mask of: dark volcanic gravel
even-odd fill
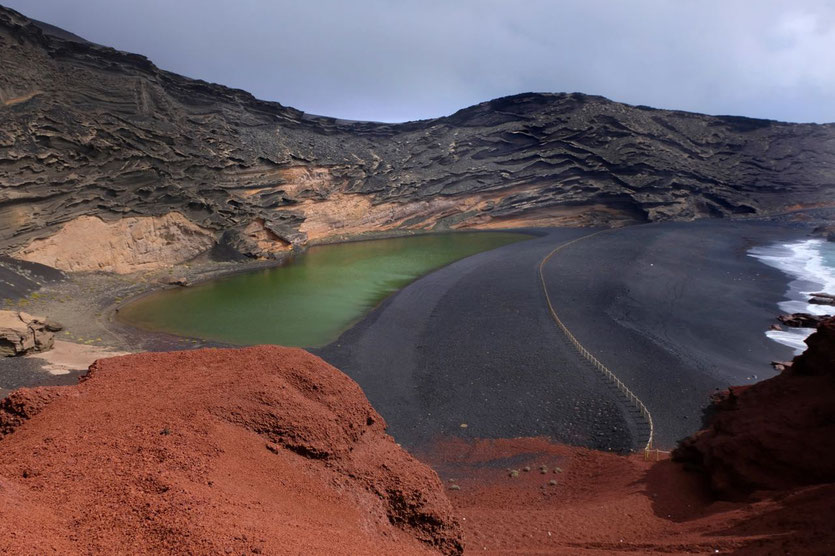
[[[318,354],[357,380],[372,403],[388,421],[391,435],[406,446],[417,447],[440,436],[487,437],[547,436],[563,442],[602,449],[627,450],[635,447],[633,421],[625,417],[626,407],[594,370],[579,357],[548,316],[537,272],[539,261],[557,244],[590,232],[586,229],[559,229],[541,237],[464,259],[419,280],[395,295],[360,323]]]
[[[0,400],[13,390],[23,387],[30,387],[34,385],[42,386],[69,385],[77,384],[81,372],[71,372],[66,374],[54,375],[43,370],[43,360],[19,357],[0,357]]]
[[[419,280],[392,297],[334,343],[316,352],[357,380],[373,404],[387,420],[394,438],[412,448],[442,436],[493,438],[544,435],[560,442],[617,450],[640,447],[645,437],[644,424],[597,372],[579,357],[550,319],[538,279],[537,264],[555,246],[593,230],[556,229],[548,235],[467,258]],[[700,428],[702,413],[715,389],[773,376],[769,360],[790,358],[791,351],[767,339],[763,333],[772,321],[786,286],[786,277],[745,254],[750,246],[805,236],[805,230],[769,224],[706,221],[640,226],[611,231],[580,242],[559,253],[545,268],[549,289],[559,313],[581,342],[643,399],[655,418],[657,446],[667,448]]]
[[[655,419],[657,444],[662,448],[672,447],[676,441],[700,429],[702,413],[715,389],[752,383],[775,375],[769,361],[791,359],[792,350],[768,339],[764,333],[774,321],[789,280],[780,272],[745,254],[751,246],[806,237],[803,229],[752,222],[704,221],[630,227],[602,234],[566,248],[546,266],[549,290],[563,321],[591,352],[614,371],[647,405]]]

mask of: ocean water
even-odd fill
[[[835,243],[820,239],[808,239],[793,242],[752,248],[747,253],[765,264],[780,270],[790,277],[786,298],[777,305],[782,313],[807,313],[817,315],[835,314],[835,306],[812,304],[808,302],[810,294],[820,292],[835,294]],[[765,334],[773,340],[796,349],[794,353],[799,354],[807,348],[804,341],[815,330],[810,328],[793,328],[786,327],[781,331],[769,331]]]

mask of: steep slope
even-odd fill
[[[482,228],[524,225],[603,224],[773,213],[794,206],[835,203],[835,126],[783,123],[734,117],[721,117],[629,106],[582,94],[524,94],[483,103],[443,118],[396,125],[345,121],[309,115],[276,103],[257,100],[247,93],[161,71],[145,58],[89,43],[50,27],[40,25],[9,9],[0,10],[0,249],[39,263],[45,260],[32,241],[54,235],[63,225],[86,215],[110,222],[126,216],[186,218],[210,237],[250,255],[271,255],[311,241],[391,229]],[[56,247],[73,253],[81,248],[68,242]]]
[[[11,554],[47,553],[117,553],[270,554],[331,552],[359,554],[461,553],[461,530],[436,474],[402,450],[385,433],[385,422],[368,403],[359,387],[344,374],[303,350],[263,346],[238,350],[203,350],[133,355],[97,361],[80,386],[16,390],[0,404],[0,552]]]
[[[815,333],[805,340],[809,348],[794,359],[792,365],[777,376],[753,385],[732,388],[718,398],[708,427],[680,444],[673,456],[706,474],[714,491],[726,498],[741,497],[754,490],[786,489],[804,485],[835,482],[835,317],[822,320]]]

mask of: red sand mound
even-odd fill
[[[211,350],[134,355],[97,361],[86,380],[77,386],[18,391],[0,405],[0,534],[1,553],[149,553],[170,552],[203,554],[388,553],[461,552],[461,531],[436,474],[402,450],[384,433],[385,424],[353,381],[323,361],[299,349],[260,347],[237,350]]]
[[[671,460],[648,462],[641,456],[624,456],[555,444],[543,439],[505,439],[440,442],[425,457],[447,482],[448,493],[464,527],[467,552],[485,554],[557,554],[574,555],[623,553],[704,554],[835,554],[835,533],[830,520],[835,513],[835,484],[806,487],[751,502],[714,501],[700,475],[687,472]]]
[[[835,481],[835,317],[822,321],[815,333],[807,339],[808,350],[795,358],[792,365],[778,376],[750,386],[733,388],[718,398],[709,427],[683,442],[674,453],[674,458],[706,471],[713,488],[720,496],[731,499],[742,497],[754,490],[774,490]]]

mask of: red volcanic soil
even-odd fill
[[[708,428],[684,442],[674,455],[680,460],[646,461],[641,455],[623,456],[551,443],[544,439],[442,440],[420,456],[444,478],[399,448],[385,433],[385,425],[353,380],[303,350],[272,347],[140,354],[98,361],[80,386],[18,390],[0,403],[0,553],[77,553],[316,554],[327,553],[378,554],[459,553],[464,545],[467,553],[569,554],[636,553],[835,554],[835,319],[829,319],[807,342],[811,348],[781,375],[722,397]]]
[[[701,470],[709,477],[712,489],[719,495],[727,499],[743,498],[751,491],[785,489],[803,485],[835,482],[835,317],[820,322],[816,332],[805,341],[809,348],[778,376],[750,386],[733,388],[716,399],[715,412],[708,427],[682,443],[674,453],[675,458]]]
[[[385,432],[385,424],[353,381],[318,358],[298,349],[258,347],[239,350],[211,349],[170,353],[150,353],[100,360],[80,385],[16,391],[0,405],[0,552],[9,554],[82,553],[310,554],[331,552],[356,554],[460,552],[461,531],[436,473],[401,450]]]
[[[771,493],[760,493],[759,497],[742,502],[715,501],[701,475],[684,471],[681,465],[670,460],[644,461],[643,455],[623,456],[551,443],[543,439],[504,439],[500,440],[448,441],[438,444],[423,458],[437,469],[446,482],[449,496],[465,530],[466,553],[503,554],[580,554],[643,553],[798,554],[835,554],[835,537],[831,520],[835,513],[835,485],[829,484]],[[508,469],[518,471],[518,477],[511,477]]]

